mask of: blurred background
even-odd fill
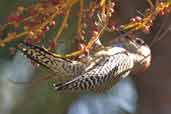
[[[9,50],[10,47],[15,46],[15,42],[3,48],[0,48],[0,114],[39,114],[37,113],[46,114],[171,114],[171,88],[170,90],[171,82],[171,59],[170,61],[171,55],[170,51],[171,45],[171,38],[170,40],[171,33],[168,33],[164,39],[155,44],[152,48],[152,64],[150,68],[143,73],[138,74],[136,77],[132,77],[132,79],[129,77],[123,80],[118,83],[110,90],[106,92],[101,94],[89,93],[73,94],[75,93],[67,94],[60,94],[55,92],[51,87],[50,81],[43,81],[39,82],[36,86],[31,87],[26,84],[15,84],[9,81],[9,79],[11,80],[24,82],[30,80],[34,77],[42,75],[47,72],[45,69],[34,69],[29,60],[22,56],[20,52],[17,52],[14,56],[10,55]],[[143,11],[149,6],[145,0],[119,0],[119,6],[117,9],[117,18],[120,23],[124,23],[131,17],[137,15],[137,10],[144,12]],[[5,17],[18,5],[24,4],[28,5],[34,2],[34,0],[0,0],[0,23],[5,23]],[[169,28],[171,16],[167,15],[166,16],[157,18],[150,34],[148,35],[138,35],[149,43],[154,37],[156,38],[157,33],[162,24],[163,26],[163,31]],[[63,40],[58,49],[57,52],[62,53],[69,52],[72,48],[71,41],[67,38],[74,36],[73,28],[66,31],[68,33],[61,36]],[[74,27],[74,19],[71,19],[72,23],[69,25]]]

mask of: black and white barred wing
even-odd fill
[[[61,83],[57,84],[53,84],[55,90],[59,91],[72,90],[70,91],[91,90],[95,90],[96,92],[96,88],[102,87],[109,88],[117,81],[121,79],[126,77],[130,72],[130,69],[132,69],[134,64],[133,61],[133,60],[129,55],[129,54],[124,51],[123,52],[117,53],[113,55],[109,56],[103,56],[101,60],[92,68],[83,74],[78,76],[71,80]]]
[[[36,63],[37,63],[49,69],[54,72],[57,76],[68,76],[70,77],[81,74],[85,68],[85,64],[81,63],[83,62],[73,61],[69,60],[61,57],[59,57],[53,53],[52,53],[45,49],[37,46],[25,43],[23,43],[18,46],[18,48],[19,50],[30,59]]]

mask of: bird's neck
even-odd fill
[[[134,70],[132,70],[136,73],[143,72],[144,71],[150,66],[151,62],[151,56],[144,56],[137,54],[131,54],[132,57],[134,61]]]

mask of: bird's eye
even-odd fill
[[[142,39],[136,38],[136,43],[141,45],[145,45],[145,43]]]

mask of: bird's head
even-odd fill
[[[143,71],[145,70],[150,66],[151,62],[151,52],[150,48],[143,40],[139,38],[135,38],[135,39],[130,40],[126,47],[127,49],[131,54],[134,58],[135,64],[135,72]]]
[[[134,59],[135,64],[135,68],[138,68],[135,70],[136,72],[143,71],[149,67],[151,63],[151,51],[149,46],[140,38],[134,38],[118,37],[120,38],[116,38],[113,42],[114,46],[122,47],[123,48],[127,50],[131,55]]]

